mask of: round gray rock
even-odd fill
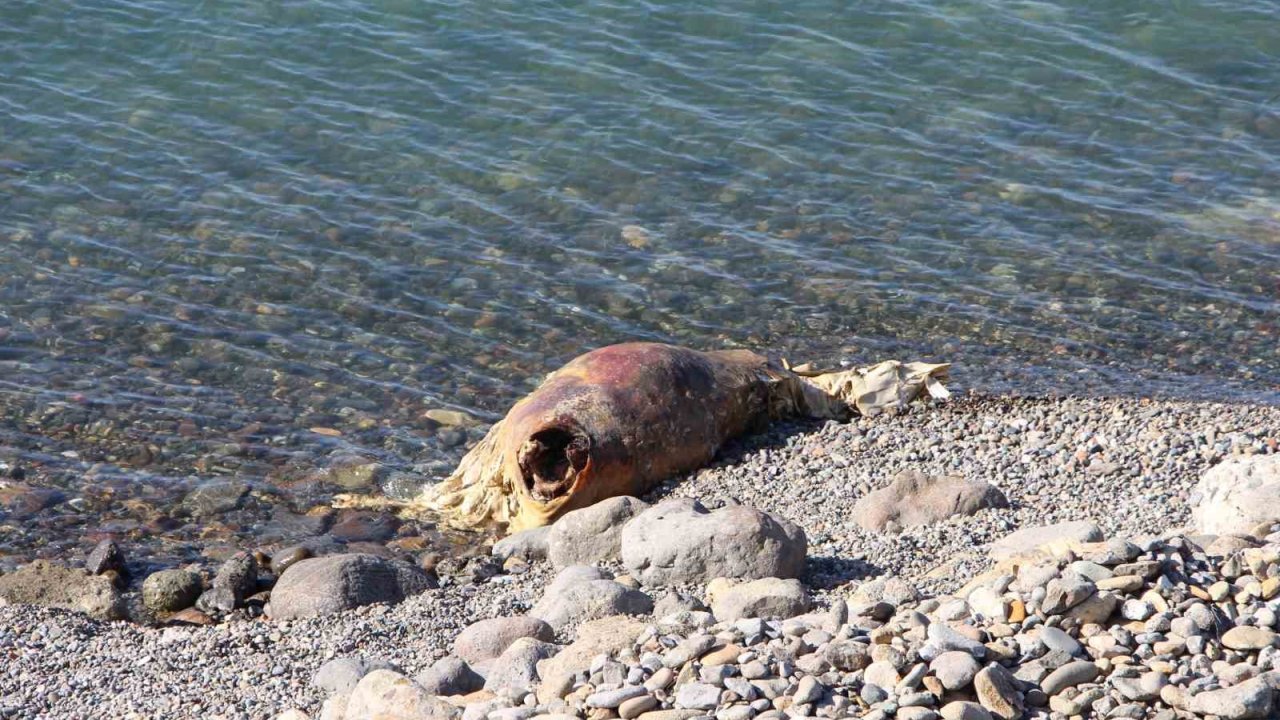
[[[622,528],[626,523],[650,506],[634,497],[611,497],[584,508],[572,511],[559,518],[551,527],[548,537],[548,557],[555,567],[560,568],[581,564],[590,564],[615,559],[619,556]]]
[[[175,612],[192,606],[200,595],[203,588],[202,579],[196,573],[180,569],[160,570],[150,575],[143,581],[142,594],[144,605],[149,609],[156,612]]]
[[[342,554],[300,561],[289,567],[279,579],[272,593],[269,610],[271,618],[284,619],[330,614],[374,603],[393,603],[436,586],[435,581],[420,569],[406,563],[364,554]]]
[[[802,528],[775,516],[744,506],[730,506],[711,512],[695,501],[681,498],[662,502],[640,514],[622,529],[621,558],[628,570],[645,585],[667,585],[708,582],[717,577],[744,579],[799,577],[804,570],[807,542]]]
[[[521,638],[529,637],[545,642],[554,641],[554,629],[540,618],[526,616],[486,618],[473,624],[462,631],[455,639],[453,645],[453,653],[468,663],[473,664],[484,662],[500,656],[512,643]]]

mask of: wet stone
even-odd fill
[[[126,560],[124,554],[116,543],[109,539],[104,539],[98,543],[88,556],[86,560],[86,570],[92,574],[99,575],[111,571],[118,573],[123,577],[127,577]]]
[[[349,543],[365,541],[384,542],[392,538],[401,524],[398,518],[388,514],[365,511],[344,511],[337,519],[329,530],[329,534],[336,539]]]

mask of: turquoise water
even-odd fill
[[[1280,387],[1280,25],[1280,2],[816,2],[432,2],[417,0],[215,2],[6,0],[0,8],[0,396],[0,461],[56,468],[125,486],[234,474],[276,485],[334,452],[359,452],[425,476],[447,469],[476,429],[443,428],[422,416],[432,408],[462,409],[488,421],[564,359],[605,342],[647,337],[706,347],[745,345],[801,358],[919,356],[961,360],[974,383],[1012,387],[1056,376],[1065,390],[1088,375],[1103,391],[1142,392],[1153,383],[1235,387],[1268,398]]]

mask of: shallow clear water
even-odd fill
[[[603,343],[643,337],[708,347],[740,344],[805,358],[913,355],[961,360],[974,384],[1018,388],[989,372],[1055,379],[1066,390],[1086,376],[1117,392],[1227,384],[1261,399],[1277,398],[1280,291],[1280,3],[1263,0],[1170,3],[934,1],[695,3],[367,0],[258,2],[5,0],[0,18],[0,462],[58,472],[74,494],[100,482],[99,512],[115,513],[119,499],[234,474],[288,497],[298,478],[336,453],[360,452],[422,477],[447,470],[475,429],[439,428],[424,412],[455,407],[489,420],[566,358]]]

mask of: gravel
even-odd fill
[[[1205,468],[1232,454],[1274,453],[1280,432],[1280,407],[1132,399],[1039,399],[969,396],[943,406],[847,423],[782,424],[731,446],[713,466],[661,487],[644,500],[652,502],[668,495],[694,497],[710,508],[739,503],[780,515],[805,529],[809,544],[806,582],[822,607],[875,577],[894,576],[898,585],[865,586],[859,593],[950,593],[990,566],[983,546],[1019,528],[1066,521],[1093,520],[1108,537],[1136,537],[1187,525],[1192,488]],[[95,621],[74,612],[25,606],[0,606],[0,718],[149,717],[271,718],[291,707],[316,715],[326,694],[310,682],[318,667],[331,658],[358,655],[386,660],[412,676],[447,654],[456,634],[474,620],[525,613],[537,602],[553,575],[548,563],[535,559],[521,574],[503,574],[473,583],[454,582],[390,606],[375,605],[317,618],[274,622],[237,615],[217,626],[148,628],[127,623]],[[990,482],[1005,494],[1011,505],[883,536],[860,529],[850,511],[855,502],[905,469]],[[980,673],[983,687],[1002,692],[1007,679],[989,668]],[[690,706],[705,707],[714,693],[685,691]],[[1151,691],[1137,678],[1120,685],[1133,694]],[[701,599],[704,587],[671,587]],[[1075,638],[1056,638],[1054,643],[1069,647]],[[648,589],[657,600],[669,589]],[[1061,699],[1065,707],[1081,698]]]

